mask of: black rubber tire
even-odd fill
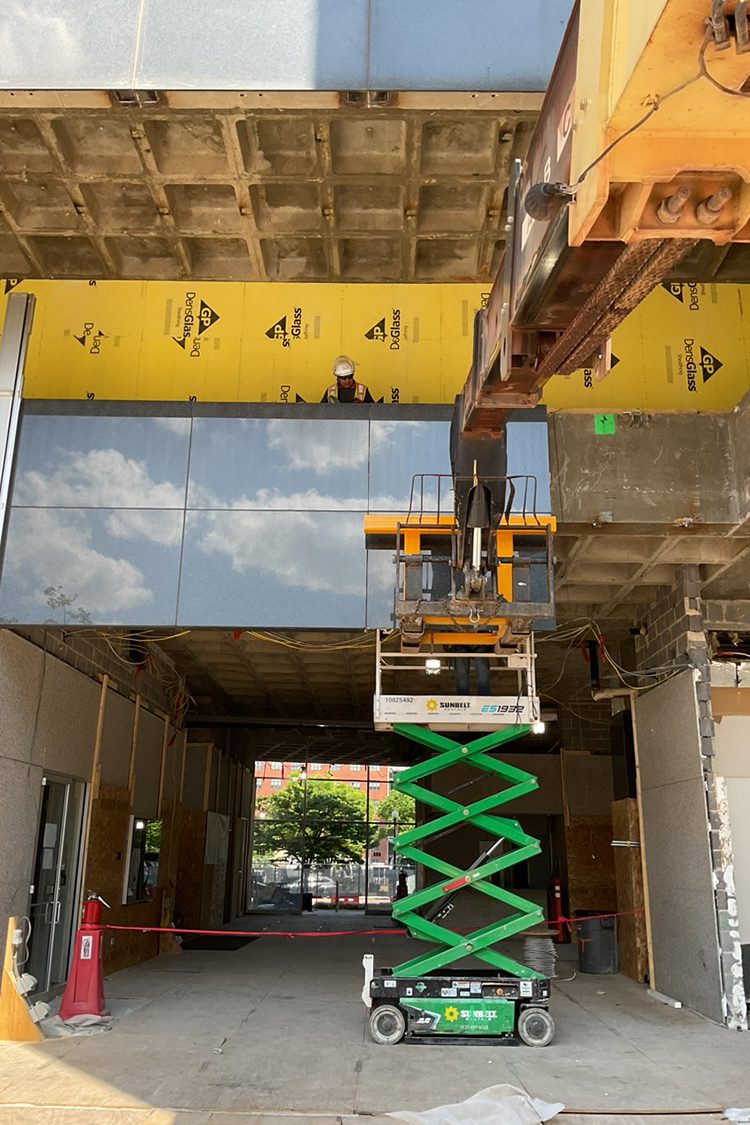
[[[543,1047],[548,1045],[553,1039],[555,1032],[555,1022],[547,1009],[534,1007],[529,1007],[522,1010],[519,1016],[517,1027],[518,1035],[525,1044],[532,1047]]]
[[[383,1004],[373,1008],[369,1020],[369,1029],[372,1040],[381,1045],[392,1045],[398,1042],[403,1038],[406,1028],[406,1020],[403,1012],[397,1005]]]

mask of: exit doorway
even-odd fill
[[[80,781],[48,775],[42,779],[42,796],[39,831],[31,891],[29,957],[26,968],[37,980],[36,994],[43,995],[52,992],[67,979],[71,944],[75,922],[75,911],[80,873],[80,858],[85,786]]]

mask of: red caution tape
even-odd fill
[[[263,930],[259,931],[241,930],[225,930],[188,929],[180,927],[125,926],[104,924],[101,929],[142,933],[187,934],[202,936],[222,936],[251,937],[274,936],[289,938],[315,938],[348,936],[391,935],[402,935],[407,932],[403,929],[385,929],[387,928],[362,930],[296,932]]]
[[[288,938],[316,938],[362,936],[403,936],[409,932],[404,928],[386,928],[334,931],[285,931],[267,930],[253,931],[249,930],[205,929],[190,929],[181,927],[121,926],[110,924],[104,924],[99,928],[109,930],[142,933],[159,933],[175,935],[182,934],[202,936],[266,937],[270,936]],[[565,923],[571,930],[577,922],[617,917],[623,917],[644,914],[642,908],[632,911],[588,914],[578,918],[570,918],[562,916],[554,921]]]

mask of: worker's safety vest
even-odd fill
[[[335,383],[329,386],[327,394],[328,402],[335,402],[339,401],[338,396],[338,384]],[[367,389],[365,385],[357,383],[356,388],[354,401],[364,402]]]

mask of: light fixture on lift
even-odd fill
[[[430,657],[425,660],[425,668],[426,674],[435,675],[439,674],[442,668],[441,660],[436,657]]]
[[[537,735],[545,733],[546,729],[546,723],[540,720],[533,723],[532,728],[532,733]]]

